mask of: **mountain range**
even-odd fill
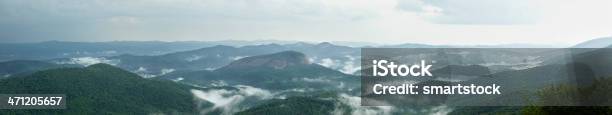
[[[358,83],[358,77],[347,74],[312,63],[308,62],[306,55],[302,53],[293,51],[285,51],[281,52],[244,58],[234,61],[227,65],[215,70],[203,70],[188,72],[179,72],[168,74],[158,78],[165,79],[176,80],[190,84],[195,84],[201,86],[207,86],[216,85],[220,83],[228,85],[248,85],[273,90],[289,90],[297,88],[303,88],[323,90],[337,90],[347,88],[356,88],[356,84]]]
[[[432,69],[437,76],[430,79],[412,79],[420,85],[470,83],[478,84],[497,83],[505,86],[506,95],[484,97],[473,96],[443,97],[457,104],[489,103],[493,100],[504,100],[498,102],[529,103],[517,97],[527,97],[531,99],[539,99],[537,92],[550,91],[556,94],[566,90],[545,90],[550,87],[567,84],[580,85],[598,84],[611,76],[612,72],[608,71],[612,62],[608,61],[612,55],[612,50],[603,49],[559,49],[491,48],[496,46],[475,46],[458,53],[445,53],[437,51],[441,48],[454,48],[446,51],[453,52],[461,46],[416,44],[387,45],[344,42],[360,47],[352,47],[325,42],[317,44],[293,41],[281,41],[239,42],[235,41],[215,42],[110,42],[90,43],[53,41],[40,43],[3,43],[0,48],[0,93],[5,94],[36,93],[56,93],[68,95],[68,110],[0,110],[1,114],[273,114],[294,114],[298,112],[302,114],[359,114],[363,113],[382,114],[431,114],[439,106],[417,108],[411,107],[364,107],[359,105],[360,97],[360,77],[355,73],[372,70],[367,67],[361,68],[361,47],[392,48],[418,48],[424,52],[411,52],[391,58],[419,56],[426,53],[425,58],[444,59],[437,62],[442,65]],[[574,47],[608,46],[594,43],[605,42],[600,39],[579,44]],[[491,108],[489,113],[499,113],[500,108]],[[459,113],[464,112],[463,108],[453,108]],[[524,108],[510,108],[515,112]]]

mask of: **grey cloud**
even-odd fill
[[[324,1],[280,0],[271,1],[265,0],[174,0],[170,1],[130,0],[89,0],[83,1],[63,0],[26,1],[22,0],[2,0],[0,4],[0,35],[2,42],[22,42],[56,40],[81,41],[137,40],[156,40],[180,37],[187,38],[217,38],[221,37],[234,38],[246,36],[252,36],[265,33],[256,31],[271,31],[261,36],[275,35],[278,30],[263,30],[255,28],[286,27],[298,28],[310,24],[298,25],[305,22],[332,21],[348,21],[361,20],[376,15],[371,12],[333,6],[323,3]],[[235,33],[253,32],[245,36]]]
[[[526,24],[535,23],[537,12],[530,10],[530,6],[535,4],[526,0],[504,0],[500,1],[480,0],[463,0],[459,1],[455,0],[399,0],[397,8],[404,11],[416,12],[422,15],[426,19],[434,23],[449,24],[473,24],[496,25],[521,24]]]

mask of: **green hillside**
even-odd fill
[[[105,64],[96,64],[85,68],[64,68],[41,71],[25,77],[16,77],[0,80],[0,94],[66,94],[67,98],[67,109],[59,110],[0,110],[0,114],[151,114],[155,113],[174,114],[191,114],[196,113],[194,109],[193,96],[189,91],[190,87],[167,81],[144,79],[137,75],[121,69]]]
[[[291,98],[279,100],[273,100],[265,104],[237,113],[239,115],[260,115],[264,114],[269,115],[285,115],[289,114],[298,115],[325,115],[329,114],[333,111],[335,106],[336,106],[334,102],[329,100],[323,100],[314,98],[302,97],[291,97]]]
[[[204,86],[212,84],[216,81],[222,81],[231,85],[247,85],[272,90],[281,90],[297,88],[313,88],[322,90],[331,89],[335,89],[341,82],[345,82],[346,87],[357,87],[359,82],[358,77],[345,74],[341,72],[321,66],[317,64],[308,63],[306,56],[301,53],[293,51],[287,51],[278,53],[242,58],[244,59],[237,60],[228,65],[213,71],[204,70],[188,72],[176,72],[157,78],[164,79],[170,79],[175,80],[181,78],[181,82],[184,83],[200,85]]]
[[[0,78],[6,77],[19,76],[25,75],[33,73],[37,71],[56,68],[67,67],[79,67],[78,65],[62,64],[55,64],[41,61],[25,60],[14,60],[12,61],[0,62]]]

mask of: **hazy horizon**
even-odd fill
[[[362,41],[311,41],[289,40],[263,39],[261,40],[236,40],[230,39],[228,40],[208,40],[210,41],[202,40],[189,40],[177,41],[155,40],[120,40],[98,41],[79,41],[57,40],[35,41],[30,41],[10,42],[0,41],[0,43],[16,44],[20,44],[25,43],[25,44],[34,43],[57,42],[67,42],[90,43],[98,43],[121,42],[162,42],[166,43],[187,42],[208,42],[212,43],[227,42],[254,42],[246,45],[253,45],[272,44],[291,44],[303,42],[303,43],[318,44],[327,42],[332,44],[339,45],[354,44],[350,46],[384,46],[391,45],[414,44],[432,45],[447,46],[489,46],[512,45],[527,45],[551,47],[567,47],[578,44],[580,43],[572,44],[547,44],[525,43],[510,43],[488,44],[435,44],[419,43],[411,42],[389,43],[381,43]],[[592,40],[594,39],[589,39]],[[585,40],[588,41],[590,40]]]

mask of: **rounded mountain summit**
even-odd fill
[[[306,65],[310,64],[310,63],[306,57],[305,54],[299,52],[293,51],[282,51],[284,52],[280,52],[271,54],[255,56],[250,57],[246,57],[242,59],[237,60],[224,67],[220,68],[222,70],[228,69],[249,68],[256,68],[265,67],[277,69],[283,69],[290,66],[301,65]]]

